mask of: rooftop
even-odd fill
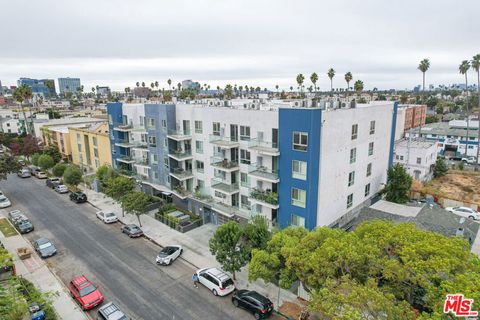
[[[428,124],[421,128],[421,134],[432,134],[445,136],[447,135],[454,136],[467,137],[467,132],[466,128],[451,127],[449,123],[439,122],[441,123],[434,123]],[[469,137],[474,138],[478,137],[478,128],[471,126],[469,132]]]
[[[408,139],[404,139],[397,141],[395,147],[402,147],[406,148],[411,147],[409,148],[424,149],[428,149],[434,146],[435,146],[436,142],[423,140],[415,139],[410,140],[412,141],[408,141]]]

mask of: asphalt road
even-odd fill
[[[68,195],[60,195],[45,186],[45,180],[39,180],[34,177],[23,179],[10,175],[8,181],[0,181],[0,188],[10,199],[13,205],[9,210],[18,209],[23,210],[33,223],[36,231],[24,236],[31,241],[43,237],[49,238],[56,246],[58,251],[57,255],[47,260],[49,266],[66,285],[75,275],[83,274],[100,286],[100,290],[105,296],[105,301],[114,301],[134,319],[220,319],[248,319],[254,318],[243,310],[237,309],[232,305],[230,297],[216,297],[204,287],[194,288],[190,280],[195,268],[179,258],[169,267],[158,266],[153,262],[160,248],[144,238],[131,239],[120,232],[120,223],[105,225],[95,218],[95,209],[88,204],[76,204],[68,200]],[[88,313],[93,316],[96,311]]]

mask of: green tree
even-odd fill
[[[261,215],[256,215],[246,224],[242,226],[243,231],[242,232],[245,240],[247,244],[250,248],[263,249],[267,248],[267,244],[271,237],[271,232],[269,231],[269,227],[267,219]]]
[[[301,92],[303,92],[303,83],[305,78],[303,74],[302,75],[301,73],[296,76],[296,81],[298,85]]]
[[[238,223],[234,221],[231,221],[220,226],[216,231],[213,237],[210,239],[209,244],[210,250],[225,271],[231,272],[235,281],[236,278],[236,272],[240,270],[248,262],[249,256],[249,251],[242,236],[242,231]]]
[[[34,154],[30,157],[30,161],[34,166],[38,166],[38,162],[39,158],[41,155],[42,154],[36,153]]]
[[[60,162],[62,160],[62,156],[58,149],[59,148],[55,145],[50,145],[45,148],[44,147],[43,154],[45,154],[51,156],[55,164]]]
[[[423,92],[425,92],[425,77],[426,73],[430,67],[430,62],[428,59],[424,59],[419,63],[418,70],[420,70],[422,72],[423,78]]]
[[[335,70],[332,68],[331,68],[327,71],[327,75],[330,80],[331,84],[331,92],[333,92],[333,79],[335,75]]]
[[[111,167],[106,165],[102,165],[97,169],[96,173],[96,177],[100,182],[102,187],[105,187],[109,180],[117,177],[118,173]]]
[[[361,93],[364,89],[364,84],[362,80],[357,80],[354,84],[354,89],[357,93],[357,94]]]
[[[135,189],[135,180],[131,179],[124,176],[118,176],[107,181],[103,191],[107,195],[115,200],[119,201],[122,197],[131,192]]]
[[[467,75],[470,68],[470,62],[467,60],[463,60],[459,67],[459,72],[465,76],[465,85],[467,97],[465,100],[466,114],[467,129],[466,132],[467,140],[469,136],[469,117],[470,115],[468,101],[468,79]],[[467,150],[468,148],[466,146],[464,155],[467,156]]]
[[[406,104],[407,103],[409,98],[408,94],[404,92],[400,97],[400,101],[402,104]]]
[[[317,91],[317,87],[316,84],[318,80],[318,76],[315,72],[311,74],[310,79],[312,83],[314,85],[314,89],[315,93]],[[278,84],[276,87],[277,91],[278,94]]]
[[[148,212],[147,208],[150,200],[149,196],[142,192],[129,192],[119,199],[122,207],[122,211],[127,213],[136,215],[138,220],[139,225],[142,226],[140,219],[140,215],[144,214]]]
[[[173,80],[169,79],[167,81],[168,86],[169,84],[169,88],[171,91],[171,87],[172,81]]]
[[[67,184],[74,186],[77,186],[82,180],[82,172],[80,168],[74,165],[68,165],[63,174],[63,181]]]
[[[233,97],[233,89],[231,84],[227,84],[225,87],[224,92],[225,98],[230,99]]]
[[[426,116],[426,118],[425,123],[428,124],[437,122],[437,120],[435,116]]]
[[[18,102],[20,105],[21,110],[23,114],[23,120],[25,121],[24,126],[24,132],[28,134],[29,133],[33,134],[33,130],[31,121],[32,121],[31,117],[30,116],[30,121],[28,121],[23,104],[25,102],[31,99],[32,97],[32,92],[31,87],[30,87],[25,84],[23,84],[18,87],[14,90],[13,96],[14,100]]]
[[[0,155],[0,180],[6,180],[8,176],[8,174],[14,173],[21,169],[21,166],[18,161],[15,157],[9,154],[4,154]]]
[[[386,195],[386,200],[391,202],[400,203],[406,203],[409,199],[409,193],[412,183],[412,178],[401,164],[396,164],[388,169],[387,174],[387,183],[384,191]]]
[[[46,154],[42,154],[38,159],[38,165],[41,169],[45,171],[53,167],[54,166],[54,162],[52,157]]]
[[[57,177],[62,177],[64,172],[67,167],[67,164],[65,163],[59,163],[55,165],[54,164],[52,171],[53,175]]]

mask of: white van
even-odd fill
[[[235,290],[235,286],[233,281],[228,274],[221,270],[216,268],[205,268],[199,269],[196,273],[200,283],[207,287],[215,296],[224,296],[229,294]]]

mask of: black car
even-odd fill
[[[136,225],[134,224],[126,224],[128,225],[124,225],[121,229],[123,234],[124,233],[128,235],[130,238],[139,237],[143,235],[143,231]]]
[[[273,303],[266,297],[262,295],[255,291],[245,290],[239,290],[233,293],[232,302],[236,307],[240,307],[254,314],[255,319],[263,319],[268,318],[271,314],[273,310]]]
[[[70,197],[70,200],[76,203],[83,203],[87,201],[87,197],[85,193],[81,192],[72,192],[69,197]]]
[[[46,181],[46,186],[53,189],[57,186],[61,184],[62,182],[60,178],[48,178]]]

